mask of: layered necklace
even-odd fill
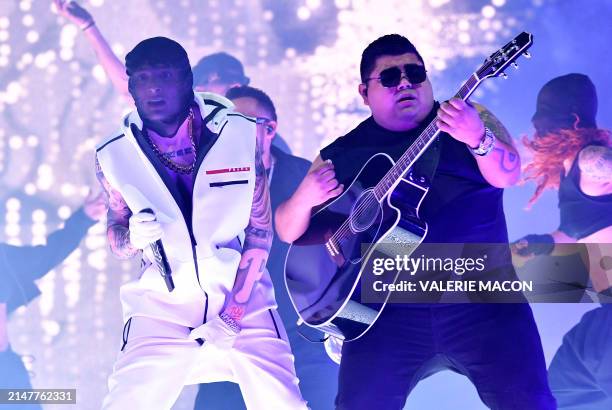
[[[185,165],[179,164],[173,161],[159,149],[150,136],[148,132],[145,132],[146,139],[158,158],[166,167],[175,172],[187,175],[189,175],[193,173],[197,159],[197,155],[196,146],[193,134],[193,122],[194,116],[193,109],[190,108],[187,120],[188,120],[188,134],[192,146],[194,157],[193,162],[189,165]]]

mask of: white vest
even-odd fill
[[[125,117],[121,131],[98,146],[97,157],[102,170],[110,185],[121,194],[133,214],[147,208],[153,209],[164,230],[162,241],[172,272],[175,289],[169,292],[153,261],[152,252],[147,248],[144,253],[145,266],[139,279],[122,286],[121,293],[125,320],[133,316],[146,316],[169,321],[187,326],[196,327],[219,314],[225,303],[225,298],[232,289],[241,255],[240,240],[249,221],[255,182],[255,161],[256,133],[254,121],[233,111],[225,99],[210,93],[196,93],[195,98],[204,119],[217,108],[217,114],[204,125],[219,137],[206,155],[196,172],[192,197],[192,232],[197,245],[192,246],[187,224],[178,205],[154,167],[142,151],[130,128],[132,124],[141,130],[143,125],[136,110]],[[258,310],[275,306],[271,281],[267,272],[254,289],[253,309]]]

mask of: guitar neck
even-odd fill
[[[412,166],[436,138],[440,131],[436,124],[438,118],[436,116],[414,142],[410,146],[375,187],[374,191],[377,198],[380,201],[394,188],[397,183]],[[454,98],[460,98],[465,101],[476,89],[481,82],[474,72],[455,95]]]

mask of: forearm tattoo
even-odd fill
[[[245,241],[241,260],[232,293],[232,299],[226,311],[236,320],[240,320],[251,297],[255,285],[261,278],[265,270],[269,252],[273,237],[270,200],[267,177],[261,155],[261,147],[258,143],[255,165],[255,184],[249,224],[245,230]]]
[[[121,259],[127,259],[136,255],[139,251],[131,245],[129,237],[129,218],[132,214],[121,194],[110,185],[103,173],[98,160],[96,156],[96,176],[107,196],[109,206],[107,213],[107,235],[111,250],[115,255]]]
[[[255,248],[265,249],[268,253],[273,238],[271,206],[267,175],[264,167],[261,152],[262,148],[258,142],[255,163],[255,184],[249,224],[245,231],[246,235],[245,240],[245,250]]]
[[[237,274],[237,281],[239,278],[241,283],[235,283],[240,286],[235,287],[237,291],[234,294],[234,301],[239,304],[246,304],[257,281],[260,280],[265,270],[267,258],[263,254],[263,252],[258,252],[255,254],[251,252],[252,255],[247,255],[246,259],[243,264],[239,267]]]
[[[499,152],[500,156],[500,166],[503,171],[507,173],[514,172],[520,165],[520,161],[518,161],[518,155],[513,152],[508,150],[503,147],[494,147],[493,151]]]
[[[586,174],[591,178],[601,182],[612,182],[612,148],[603,146],[588,146],[581,151],[579,155],[579,164],[580,170]]]
[[[512,149],[507,149],[503,145],[498,145],[492,150],[500,153],[500,169],[507,173],[513,173],[520,165],[520,159],[516,151],[513,150],[514,146],[512,138],[510,134],[501,122],[488,110],[484,107],[478,104],[473,104],[475,105],[484,124],[488,128],[493,132],[497,140],[503,143]]]
[[[512,141],[512,137],[506,128],[491,112],[481,105],[475,104],[481,119],[485,126],[492,131],[498,141],[502,142],[513,150],[514,148],[514,142]],[[509,149],[502,145],[498,145],[492,150],[495,152],[499,152],[499,165],[501,170],[507,173],[511,173],[521,166],[521,162],[517,152]]]

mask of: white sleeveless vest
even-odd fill
[[[254,121],[234,112],[229,101],[215,94],[196,93],[195,98],[204,119],[216,109],[216,113],[204,126],[219,136],[196,171],[192,197],[192,231],[196,244],[192,244],[187,224],[178,205],[154,167],[141,149],[130,128],[132,124],[141,129],[143,125],[136,110],[125,117],[121,131],[98,146],[97,157],[102,170],[110,185],[120,193],[133,213],[149,208],[153,210],[164,231],[162,241],[172,272],[175,289],[169,292],[153,261],[152,252],[147,247],[143,256],[145,263],[140,279],[122,286],[121,293],[125,320],[133,316],[147,316],[191,327],[196,327],[219,314],[225,303],[225,298],[232,289],[241,255],[241,239],[249,221],[255,182],[255,161],[256,133]],[[251,314],[275,306],[271,280],[267,271],[255,288],[249,310]]]

